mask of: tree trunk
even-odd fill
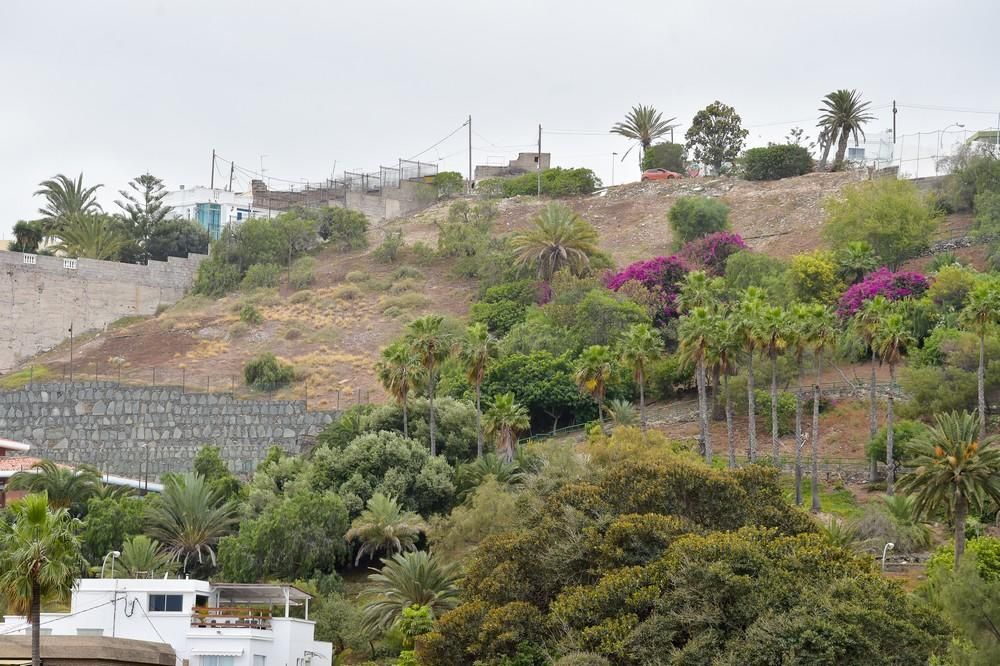
[[[757,451],[756,430],[755,397],[754,393],[755,389],[755,383],[753,369],[753,351],[749,354],[747,387],[748,397],[748,429],[749,447],[748,456],[751,463],[756,462]]]
[[[712,454],[708,428],[708,415],[707,392],[705,384],[707,379],[705,367],[703,360],[699,360],[697,368],[698,402],[699,400],[699,429],[701,444],[706,463],[710,465],[712,461]]]
[[[892,497],[895,477],[894,450],[894,402],[895,380],[895,363],[889,362],[890,380],[890,388],[887,403],[887,422],[886,463],[887,467],[886,474],[886,494]]]
[[[796,399],[795,430],[796,434],[795,445],[795,500],[796,506],[801,506],[803,502],[802,493],[802,447],[804,434],[803,427],[803,395],[804,365],[799,358],[798,386],[796,393]]]
[[[429,416],[430,451],[431,456],[436,456],[435,416],[434,407],[435,378],[433,368],[429,371],[428,386]]]
[[[598,399],[598,410],[599,422],[602,436],[605,433],[605,429],[603,415],[603,408],[604,400],[602,394]]]
[[[985,390],[985,330],[980,335],[978,376],[978,407],[980,422],[980,432],[979,436],[981,444],[986,439],[986,413]]]
[[[822,172],[826,167],[830,151],[833,143],[836,137],[832,132],[823,145],[823,150],[819,164],[818,170]]]
[[[876,369],[876,353],[873,343],[872,347],[871,364],[871,383],[869,388],[870,408],[869,421],[870,441],[874,440],[877,433],[877,395],[876,384],[877,380]],[[877,478],[877,457],[873,454],[870,460],[869,481],[874,482]]]
[[[722,403],[718,398],[718,391],[720,387],[721,370],[718,364],[713,367],[712,384],[712,420],[716,421],[724,418],[724,412]]]
[[[483,454],[483,434],[481,422],[481,418],[482,414],[481,409],[481,384],[477,382],[476,389],[476,419],[477,441],[477,458],[482,458]]]
[[[816,380],[813,389],[813,418],[812,427],[811,460],[812,475],[811,482],[811,512],[816,513],[820,512],[819,489],[818,452],[819,430],[820,379],[822,370],[822,352],[817,352]]]
[[[640,368],[638,371],[638,378],[640,398],[640,421],[641,431],[644,435],[647,431],[647,426],[645,410],[644,389],[644,374]]]
[[[776,356],[772,355],[771,362],[771,387],[770,385],[772,432],[772,449],[773,461],[776,467],[780,464],[779,428],[778,417],[777,367],[776,364]]]
[[[846,129],[842,129],[839,138],[837,152],[833,168],[836,171],[844,168],[844,157],[846,153],[850,133]]]
[[[963,557],[965,548],[965,529],[967,510],[967,500],[956,486],[955,493],[955,531],[954,538],[955,542],[954,559],[954,569],[957,571],[959,567],[961,558]]]
[[[735,445],[733,427],[733,416],[731,395],[729,391],[729,373],[724,374],[725,409],[725,413],[727,433],[727,443],[729,458],[728,464],[730,469],[736,468],[736,460]]]
[[[404,437],[408,439],[408,396],[404,395],[402,403],[403,425]]]
[[[37,580],[33,580],[31,586],[31,592],[30,615],[29,620],[31,624],[32,636],[31,640],[32,666],[41,666],[40,649],[40,601],[41,597],[40,586]]]

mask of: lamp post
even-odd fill
[[[885,567],[886,557],[887,551],[894,549],[894,543],[890,542],[885,544],[882,555],[881,569],[884,573]]]
[[[943,148],[943,134],[953,127],[963,128],[966,126],[961,123],[953,123],[938,132],[939,136],[937,153],[938,159],[935,160],[935,175],[938,175],[939,167],[939,162]]]
[[[611,185],[614,186],[615,184],[615,159],[619,153],[615,152],[612,152],[611,157]]]
[[[102,562],[101,578],[104,578],[104,572],[108,557],[111,557],[111,570],[112,578],[114,578],[114,564],[115,560],[121,556],[121,551],[109,551],[105,556]]]

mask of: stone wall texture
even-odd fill
[[[101,329],[122,317],[154,314],[159,306],[172,304],[179,300],[193,283],[198,265],[205,257],[199,255],[140,265],[82,259],[76,260],[75,265],[60,258],[0,251],[0,310],[4,315],[0,320],[0,371],[13,367],[18,361],[57,345],[67,338],[70,324],[77,334],[90,330]]]
[[[239,400],[228,394],[183,393],[175,387],[129,387],[107,382],[41,383],[13,391],[0,391],[0,437],[31,444],[31,456],[71,464],[87,463],[105,472],[138,478],[145,470],[148,449],[149,473],[152,479],[166,472],[190,471],[197,451],[206,445],[217,445],[230,470],[239,475],[248,475],[274,444],[291,454],[301,453],[335,414],[331,412],[306,411],[305,401]]]

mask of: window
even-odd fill
[[[206,655],[201,657],[201,666],[234,666],[234,656],[226,656]]]
[[[847,159],[850,161],[863,161],[865,158],[865,147],[849,147],[848,152]]]
[[[253,655],[253,666],[266,666],[266,656],[262,655]]]
[[[77,636],[103,636],[103,628],[77,628]]]
[[[183,604],[183,595],[171,594],[148,594],[148,610],[151,612],[178,612],[182,610]]]

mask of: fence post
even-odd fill
[[[337,403],[336,410],[340,412],[341,391],[340,389],[337,389],[336,394],[337,392]]]
[[[152,369],[152,386],[156,386],[156,370],[155,365]]]
[[[182,374],[181,393],[184,394],[186,386],[186,367],[182,364],[181,368]]]
[[[210,375],[206,377],[206,393],[210,393]]]

